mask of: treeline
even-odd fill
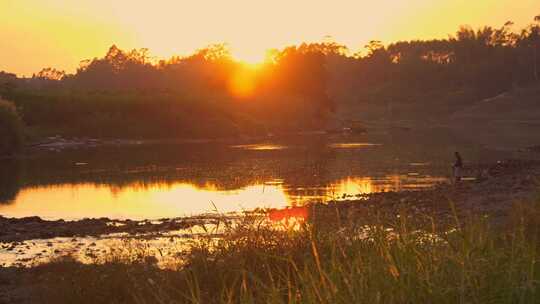
[[[540,16],[535,18],[536,22],[517,33],[511,30],[512,23],[508,22],[500,28],[486,27],[476,30],[463,26],[454,36],[441,40],[398,42],[385,47],[374,41],[368,46],[369,52],[368,56],[359,60],[357,68],[359,95],[366,102],[397,106],[406,111],[406,104],[418,105],[410,107],[414,111],[428,111],[419,115],[429,114],[436,118],[446,115],[472,102],[497,95],[518,86],[522,86],[539,81],[540,49]],[[391,113],[414,117],[408,113]]]
[[[326,93],[325,55],[321,52],[327,45],[306,45],[288,48],[276,54],[271,62],[255,67],[235,61],[223,44],[203,49],[188,57],[174,57],[167,61],[151,63],[145,49],[126,52],[113,45],[104,57],[84,62],[74,75],[67,75],[53,69],[46,69],[30,79],[18,80],[7,75],[1,94],[18,105],[28,126],[37,126],[74,134],[106,136],[161,137],[214,137],[262,134],[272,131],[285,131],[309,128],[320,128],[320,121],[334,107]]]
[[[220,137],[262,134],[326,128],[330,117],[336,119],[335,110],[352,104],[362,111],[347,114],[361,118],[428,118],[439,119],[477,100],[496,95],[516,87],[539,81],[540,49],[540,15],[531,24],[516,33],[509,22],[499,28],[486,27],[476,30],[464,27],[447,39],[399,42],[385,46],[377,41],[371,41],[364,53],[351,55],[345,47],[336,43],[322,43],[304,44],[273,51],[265,63],[255,67],[236,61],[224,45],[213,45],[186,57],[175,57],[157,62],[152,60],[147,49],[127,51],[112,46],[104,57],[83,61],[76,73],[70,75],[50,67],[27,79],[20,79],[11,74],[0,73],[0,94],[6,99],[14,101],[29,127],[72,135],[148,137]]]

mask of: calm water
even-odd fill
[[[493,151],[461,142],[455,144],[451,138],[439,138],[425,142],[420,139],[406,140],[399,136],[390,136],[377,139],[364,137],[326,136],[313,136],[273,142],[230,144],[214,143],[194,144],[145,145],[122,147],[107,147],[57,152],[33,152],[26,160],[3,162],[0,177],[0,215],[11,217],[38,216],[48,219],[73,219],[103,217],[115,218],[150,219],[202,214],[210,212],[232,212],[265,207],[278,208],[304,204],[309,201],[326,201],[334,199],[345,199],[362,193],[422,188],[447,180],[453,151],[459,149],[468,162],[492,161],[510,156],[507,152]]]

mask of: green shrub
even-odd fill
[[[0,99],[0,156],[16,154],[21,151],[24,142],[23,129],[23,123],[13,103]]]

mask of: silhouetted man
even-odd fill
[[[461,173],[463,166],[463,164],[461,156],[459,152],[455,152],[455,155],[456,159],[453,166],[453,170],[455,182],[457,183],[461,181]]]

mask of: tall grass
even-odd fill
[[[539,289],[540,270],[536,261],[539,257],[537,248],[540,207],[536,204],[516,207],[505,229],[493,228],[488,217],[475,215],[465,219],[455,217],[453,223],[443,228],[433,219],[424,226],[412,221],[415,217],[404,209],[399,213],[399,217],[371,213],[362,220],[338,221],[340,227],[319,222],[316,218],[296,229],[283,229],[250,219],[234,228],[221,239],[203,239],[187,253],[178,257],[178,265],[171,265],[170,270],[161,270],[144,256],[144,251],[132,251],[131,258],[116,259],[100,265],[82,265],[72,261],[55,262],[38,268],[45,278],[44,296],[52,303],[481,303],[536,303],[540,300]]]

